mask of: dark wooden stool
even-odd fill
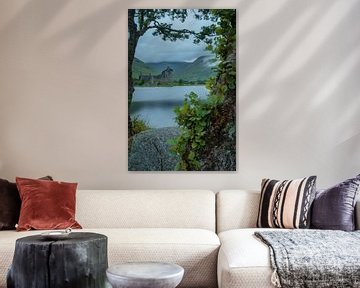
[[[7,288],[96,288],[105,287],[106,279],[106,270],[108,266],[107,253],[107,237],[101,234],[82,232],[72,232],[66,239],[58,240],[48,240],[40,235],[31,236],[20,238],[16,241],[14,257],[12,265],[7,277]]]

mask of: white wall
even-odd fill
[[[49,173],[57,179],[79,182],[81,188],[208,188],[214,190],[229,188],[258,188],[263,177],[288,178],[317,174],[319,186],[323,187],[360,172],[360,0],[300,0],[196,1],[196,7],[238,8],[238,141],[237,172],[209,173],[192,172],[144,173],[127,171],[127,8],[174,8],[178,7],[193,8],[195,1],[169,1],[101,0],[39,0],[19,1],[5,0],[0,2],[0,177],[12,179],[16,176],[38,177]]]

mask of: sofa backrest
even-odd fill
[[[222,190],[216,194],[217,220],[217,233],[228,230],[242,228],[252,228],[256,227],[256,223],[259,203],[260,199],[260,191],[234,190]]]
[[[81,225],[85,228],[200,228],[215,231],[215,193],[208,190],[78,190],[76,196],[76,218]]]
[[[255,228],[256,226],[260,197],[260,191],[232,190],[224,190],[216,193],[217,221],[217,233],[228,230],[243,228]],[[356,230],[360,230],[360,199],[357,200],[355,211]]]

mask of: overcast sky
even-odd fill
[[[158,36],[153,36],[152,33],[155,29],[150,29],[140,38],[135,53],[135,57],[145,62],[179,61],[191,62],[201,56],[210,54],[210,52],[205,50],[206,44],[202,43],[196,44],[193,43],[193,38],[191,37],[185,40],[178,40],[174,42],[170,41],[164,41]],[[163,20],[168,23],[173,23],[173,28],[200,31],[202,26],[206,26],[211,24],[211,21],[199,20],[195,19],[192,11],[189,11],[188,16],[183,24],[178,20],[173,21],[167,17]]]

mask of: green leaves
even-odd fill
[[[189,95],[185,95],[183,106],[175,108],[176,120],[180,127],[182,132],[180,136],[175,139],[171,144],[171,151],[180,156],[181,160],[177,167],[178,170],[201,170],[201,163],[199,155],[201,154],[206,145],[206,136],[209,129],[211,115],[218,105],[222,103],[223,97],[214,95],[210,95],[206,100],[202,100],[193,91]]]
[[[199,9],[197,13],[197,19],[211,19],[216,21],[216,25],[211,25],[206,27],[202,27],[202,31],[195,35],[195,43],[202,41],[208,45],[207,48],[215,52],[219,63],[216,70],[216,76],[207,80],[206,87],[211,92],[206,100],[202,100],[194,93],[185,96],[183,106],[175,108],[176,120],[182,132],[180,136],[173,141],[171,150],[181,157],[176,169],[179,170],[202,170],[208,168],[206,161],[209,161],[208,155],[216,147],[223,144],[224,138],[231,143],[235,143],[236,139],[236,126],[233,105],[232,103],[236,103],[236,65],[235,56],[236,34],[236,9]]]
[[[186,94],[183,107],[175,107],[176,119],[182,131],[182,133],[174,142],[171,150],[181,156],[181,160],[177,167],[178,170],[199,170],[201,167],[198,157],[198,153],[206,144],[205,138],[207,126],[209,121],[210,107],[208,102],[200,99],[196,93],[192,92],[187,96]]]

